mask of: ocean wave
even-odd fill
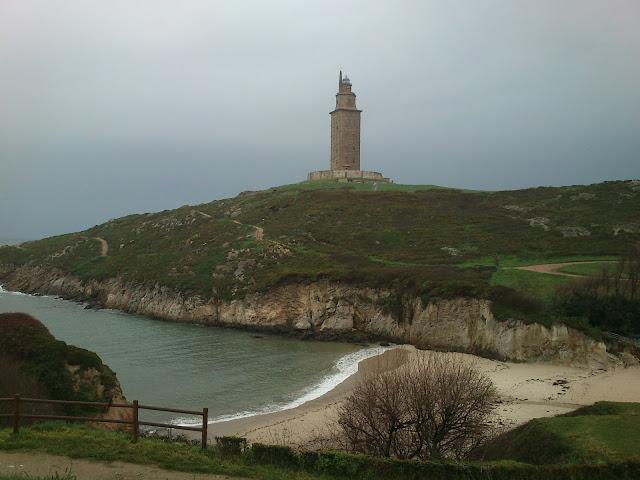
[[[294,400],[278,404],[270,404],[256,410],[250,410],[218,416],[208,421],[208,424],[213,424],[233,420],[278,412],[295,408],[305,403],[316,399],[329,392],[349,377],[358,371],[358,364],[364,360],[381,354],[392,347],[375,346],[359,350],[346,355],[340,358],[334,366],[333,372],[300,393]],[[202,424],[199,418],[182,418],[173,419],[170,423],[181,426],[197,426]]]
[[[28,296],[28,294],[16,291],[11,291],[4,289],[2,284],[0,284],[0,294],[4,293],[5,294],[17,295],[24,296]]]

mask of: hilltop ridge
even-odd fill
[[[467,191],[429,186],[324,181],[302,183],[253,192],[243,192],[234,198],[159,212],[126,216],[82,231],[0,249],[0,263],[17,265],[34,264],[61,269],[84,279],[120,276],[140,283],[160,283],[182,292],[233,298],[268,288],[288,278],[323,278],[372,280],[387,273],[413,275],[419,271],[428,277],[472,275],[457,268],[475,265],[495,266],[501,257],[535,261],[580,256],[614,256],[623,253],[640,235],[640,181],[601,183],[587,186],[547,187],[495,192]]]
[[[522,359],[543,354],[535,348],[531,352],[519,341],[504,346],[494,338],[505,326],[480,327],[478,323],[489,314],[500,321],[514,319],[550,328],[558,322],[590,331],[583,320],[559,318],[541,306],[566,278],[513,269],[512,266],[573,260],[615,259],[640,240],[640,181],[621,181],[582,186],[529,188],[524,190],[489,192],[368,182],[315,181],[243,193],[234,198],[159,212],[125,216],[80,232],[0,248],[0,282],[20,291],[56,294],[167,319],[307,332],[321,337],[332,332],[361,332],[412,343],[430,342],[439,337],[426,327],[416,327],[420,317],[430,326],[438,312],[429,306],[445,300],[453,303],[439,306],[449,319],[466,319],[456,328],[467,333],[456,339],[442,338],[442,347]],[[585,352],[599,349],[577,341]],[[558,335],[546,329],[535,338]],[[545,354],[558,354],[558,344]],[[532,328],[522,324],[522,336]],[[472,332],[484,328],[482,336]]]

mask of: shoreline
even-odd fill
[[[328,395],[345,382],[349,382],[352,377],[357,376],[359,365],[368,361],[384,355],[388,351],[394,349],[394,346],[369,345],[339,358],[335,365],[338,369],[337,373],[327,375],[319,381],[300,391],[297,397],[285,403],[277,404],[268,404],[260,410],[240,412],[222,415],[209,420],[208,425],[216,425],[250,418],[276,414],[297,409],[307,404]],[[174,424],[182,426],[201,425],[196,421],[192,422],[178,418],[173,420]]]
[[[294,422],[300,427],[296,433],[299,436],[316,433],[303,428],[306,421],[314,431],[322,428],[320,424],[325,414],[333,412],[337,406],[351,391],[357,382],[367,375],[378,372],[387,371],[402,367],[409,361],[411,351],[403,346],[391,346],[379,354],[361,360],[357,365],[357,370],[329,391],[318,397],[303,403],[293,408],[279,411],[213,423],[209,422],[209,437],[222,436],[244,436],[255,442],[255,438],[262,438],[263,431],[278,426]]]
[[[323,395],[292,409],[210,424],[209,437],[234,435],[244,437],[250,442],[286,445],[312,449],[317,446],[324,433],[335,430],[338,407],[360,379],[370,373],[388,371],[409,365],[412,360],[423,355],[445,355],[453,361],[471,363],[481,372],[490,378],[498,391],[498,398],[495,403],[491,424],[497,429],[511,429],[532,419],[564,414],[599,401],[640,402],[640,365],[631,366],[611,365],[607,368],[589,367],[575,367],[545,362],[527,363],[504,362],[461,353],[419,350],[410,345],[396,345],[377,356],[368,358],[359,363],[357,372]]]
[[[492,360],[468,354],[450,352],[437,354],[446,355],[453,361],[464,361],[471,362],[494,382],[500,397],[496,403],[494,411],[494,424],[502,428],[511,428],[534,418],[566,413],[581,406],[604,400],[640,402],[640,365],[623,367],[622,363],[607,362],[603,365],[574,367],[563,364],[539,362],[533,363],[517,363]],[[210,437],[230,435],[244,436],[253,442],[309,446],[322,430],[334,426],[339,405],[343,398],[347,396],[355,384],[365,373],[401,368],[417,355],[435,355],[433,351],[419,350],[409,345],[397,345],[392,347],[376,347],[384,350],[378,355],[372,356],[358,362],[354,371],[322,394],[305,401],[308,394],[320,386],[326,378],[304,391],[294,400],[283,406],[299,403],[291,408],[282,409],[283,405],[275,406],[276,411],[265,413],[257,412],[239,412],[233,415],[250,414],[239,418],[209,422]],[[0,286],[1,291],[15,295],[40,296],[22,292],[5,290]],[[245,393],[250,394],[250,384]]]

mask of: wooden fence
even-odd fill
[[[128,425],[132,427],[132,443],[138,442],[140,425],[201,432],[201,440],[202,448],[206,449],[207,443],[208,409],[203,407],[202,411],[197,411],[142,405],[136,400],[131,403],[122,403],[90,402],[25,398],[17,394],[12,397],[0,398],[0,402],[13,402],[13,413],[0,414],[0,418],[13,418],[13,433],[19,433],[20,419],[55,420],[78,421],[110,423]],[[133,420],[110,419],[94,417],[36,414],[27,414],[21,412],[23,404],[69,405],[89,407],[124,408],[133,410]],[[141,421],[139,421],[139,410],[148,410],[202,416],[202,427],[196,427]]]

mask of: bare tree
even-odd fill
[[[338,420],[342,442],[348,450],[379,456],[395,456],[401,458],[463,457],[484,441],[490,430],[488,422],[496,392],[492,382],[468,362],[452,362],[450,356],[435,353],[417,357],[416,361],[397,370],[367,376],[356,387],[339,409]]]

